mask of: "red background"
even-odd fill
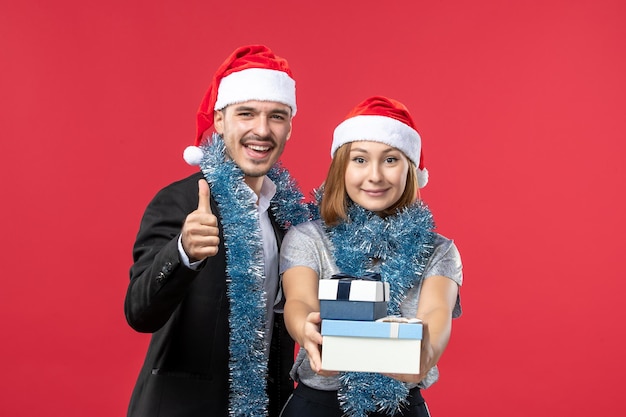
[[[626,4],[622,0],[434,1],[373,1],[261,2],[156,1],[0,0],[0,111],[3,250],[0,296],[0,416],[123,416],[150,336],[133,332],[125,323],[123,305],[133,242],[144,207],[159,188],[193,171],[182,160],[182,150],[193,141],[195,112],[214,70],[237,45],[263,42],[289,60],[297,79],[299,113],[283,160],[307,194],[326,174],[332,129],[355,104],[368,95],[383,94],[403,101],[413,113],[422,136],[431,181],[421,194],[434,211],[439,231],[455,239],[464,260],[463,317],[455,322],[452,341],[441,363],[442,379],[425,394],[434,416],[620,416],[626,413],[624,402],[624,274],[621,259],[626,229],[624,189],[626,77]]]

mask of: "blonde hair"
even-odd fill
[[[347,193],[345,185],[345,174],[350,158],[351,143],[347,143],[337,149],[331,162],[323,188],[322,200],[320,206],[320,215],[323,221],[328,225],[332,226],[337,224],[342,220],[347,220],[347,210],[350,200]],[[395,214],[398,210],[406,207],[414,203],[419,197],[419,190],[415,165],[407,158],[411,166],[408,171],[406,185],[404,190],[397,202],[380,213],[384,217]]]

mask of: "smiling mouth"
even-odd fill
[[[269,146],[251,145],[244,145],[249,149],[259,152],[266,152],[270,150],[272,148]]]

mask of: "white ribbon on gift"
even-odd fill
[[[378,322],[383,322],[390,323],[390,330],[389,337],[395,339],[399,338],[399,328],[400,324],[414,324],[423,322],[419,319],[415,318],[409,318],[397,316],[386,316],[375,321]]]

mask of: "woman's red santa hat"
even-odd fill
[[[337,149],[347,143],[358,141],[373,141],[383,143],[396,148],[403,152],[417,167],[418,184],[421,189],[428,183],[428,172],[425,168],[423,154],[421,150],[421,137],[417,131],[413,120],[406,106],[396,100],[381,96],[373,96],[360,103],[347,115],[346,119],[335,128],[331,150],[331,157],[333,157]]]
[[[199,165],[202,159],[203,153],[200,146],[204,132],[211,128],[214,122],[214,111],[223,109],[229,105],[254,100],[280,102],[292,108],[292,118],[296,113],[297,109],[296,105],[295,84],[292,73],[286,60],[277,56],[268,48],[262,45],[250,45],[238,48],[231,54],[217,70],[197,112],[197,134],[194,145],[186,148],[183,155],[186,162],[191,165]]]

